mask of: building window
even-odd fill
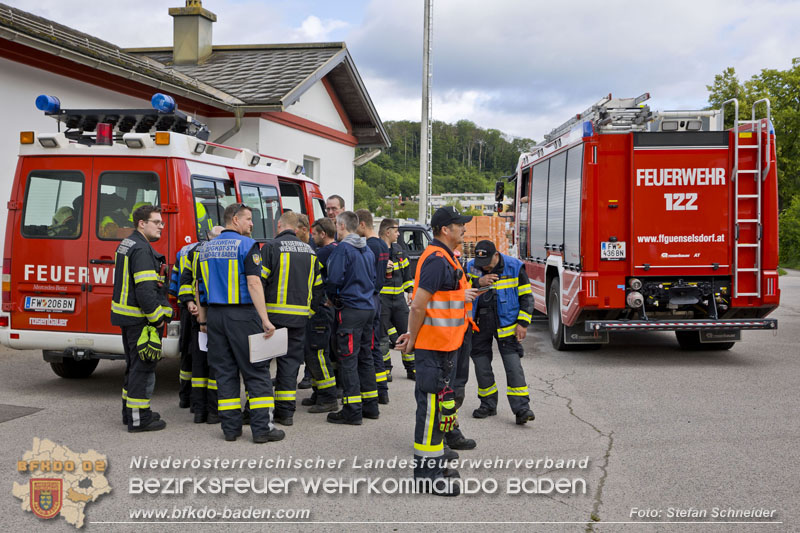
[[[304,170],[304,174],[309,178],[319,183],[319,158],[308,156],[304,156],[303,163]]]

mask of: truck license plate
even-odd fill
[[[611,242],[605,241],[601,243],[601,260],[624,260],[626,257],[626,242]]]
[[[69,313],[74,312],[75,306],[75,298],[69,298],[33,297],[29,296],[25,298],[24,310],[28,311],[57,313]]]

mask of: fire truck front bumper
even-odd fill
[[[779,322],[775,319],[721,319],[717,320],[703,319],[689,319],[685,320],[655,320],[651,321],[643,320],[586,320],[584,329],[588,332],[615,331],[636,331],[640,330],[657,331],[741,330],[776,330]]]

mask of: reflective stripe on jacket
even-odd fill
[[[416,339],[415,347],[421,349],[449,352],[457,349],[462,345],[465,333],[470,322],[469,316],[472,309],[472,304],[465,301],[465,292],[469,285],[461,267],[451,256],[447,250],[433,245],[429,245],[418,260],[414,288],[415,297],[420,278],[420,273],[427,257],[435,254],[446,259],[456,272],[462,271],[457,289],[446,291],[440,290],[433,293],[426,307],[425,317]]]
[[[119,326],[135,325],[145,322],[154,324],[171,317],[173,311],[166,298],[164,287],[164,277],[161,270],[165,263],[164,256],[156,252],[141,233],[134,231],[129,237],[121,241],[115,253],[115,279],[111,307],[111,324]]]
[[[200,270],[200,279],[204,287],[206,296],[209,304],[252,304],[244,271],[244,262],[248,254],[256,243],[253,239],[232,231],[225,231],[217,237],[205,243],[199,251],[198,265]]]
[[[515,334],[515,328],[518,322],[526,326],[531,322],[532,304],[532,291],[529,283],[520,284],[521,270],[525,268],[523,262],[513,257],[502,254],[503,268],[497,281],[493,283],[492,290],[496,291],[496,302],[498,323],[497,338],[507,337]],[[466,268],[470,281],[474,281],[485,274],[474,267],[474,258],[467,263]],[[476,304],[473,317],[477,311]],[[527,275],[522,277],[527,279]]]

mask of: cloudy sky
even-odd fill
[[[496,128],[513,135],[541,139],[542,135],[610,92],[623,98],[649,92],[653,109],[701,108],[707,104],[707,85],[728,66],[734,67],[742,80],[766,68],[788,69],[794,56],[800,56],[800,2],[788,0],[563,0],[559,2],[530,0],[435,0],[433,16],[433,118],[450,122],[466,118],[485,128]],[[205,0],[202,5],[219,16],[214,29],[214,44],[246,44],[345,40],[383,120],[420,120],[423,0]],[[183,5],[183,0],[139,0],[132,2],[72,0],[0,0],[125,47],[171,45],[173,22],[166,9]]]

